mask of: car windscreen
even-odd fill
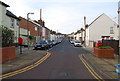
[[[49,40],[47,41],[50,43],[53,41]]]
[[[78,41],[74,42],[77,43],[81,43]]]
[[[38,41],[37,44],[44,44],[46,42],[44,41]]]

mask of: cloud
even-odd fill
[[[2,1],[9,5],[10,5],[10,7],[6,9],[8,9],[14,13],[15,15],[25,17],[23,18],[27,18],[27,13],[32,12],[36,13],[33,15],[29,15],[29,16],[32,20],[36,20],[40,19],[40,8],[42,8],[42,18],[45,22],[45,24],[48,28],[56,31],[58,30],[59,32],[68,33],[76,31],[82,27],[83,27],[83,17],[85,16],[87,17],[87,21],[88,25],[90,23],[97,17],[103,13],[108,13],[108,16],[111,16],[112,18],[116,16],[117,8],[117,4],[118,0],[85,0],[4,0]]]
[[[29,7],[25,4],[21,1],[23,0],[4,0],[2,1],[6,3],[7,4],[11,6],[6,9],[8,9],[15,14],[15,15],[20,16],[27,18],[27,13],[30,12],[37,12],[35,10]]]

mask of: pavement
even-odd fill
[[[44,56],[46,55],[46,51],[37,50],[33,50],[32,46],[29,50],[27,48],[23,48],[22,53],[21,55],[19,50],[21,49],[17,48],[16,49],[16,59],[6,62],[2,64],[1,63],[0,65],[2,65],[2,70],[0,70],[0,73],[5,74],[6,73],[20,69],[33,63],[40,59]]]
[[[93,48],[89,47],[84,48],[89,51],[90,51],[91,54],[84,54],[85,61],[86,59],[88,63],[102,75],[107,77],[107,79],[119,79],[120,77],[119,78],[120,74],[116,73],[115,69],[116,71],[116,65],[118,64],[118,60],[120,56],[117,55],[116,54],[114,59],[101,58],[98,58],[93,55]]]

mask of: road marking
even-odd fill
[[[80,60],[81,60],[90,73],[99,81],[104,81],[106,80],[102,80],[104,79],[98,75],[87,62],[83,59],[82,55],[83,54],[79,55]]]
[[[42,58],[33,64],[19,70],[8,73],[0,76],[0,79],[8,78],[9,77],[22,73],[34,68],[38,66],[39,65],[48,58],[51,54],[52,53],[47,52],[47,54]]]
[[[48,48],[47,52],[53,49],[53,47],[49,49]]]

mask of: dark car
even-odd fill
[[[56,45],[58,43],[54,40],[52,40],[53,45]]]
[[[50,40],[46,40],[48,43],[49,47],[53,47],[53,42]]]
[[[38,41],[34,47],[34,49],[47,49],[49,46],[47,41],[45,40],[42,40]]]

